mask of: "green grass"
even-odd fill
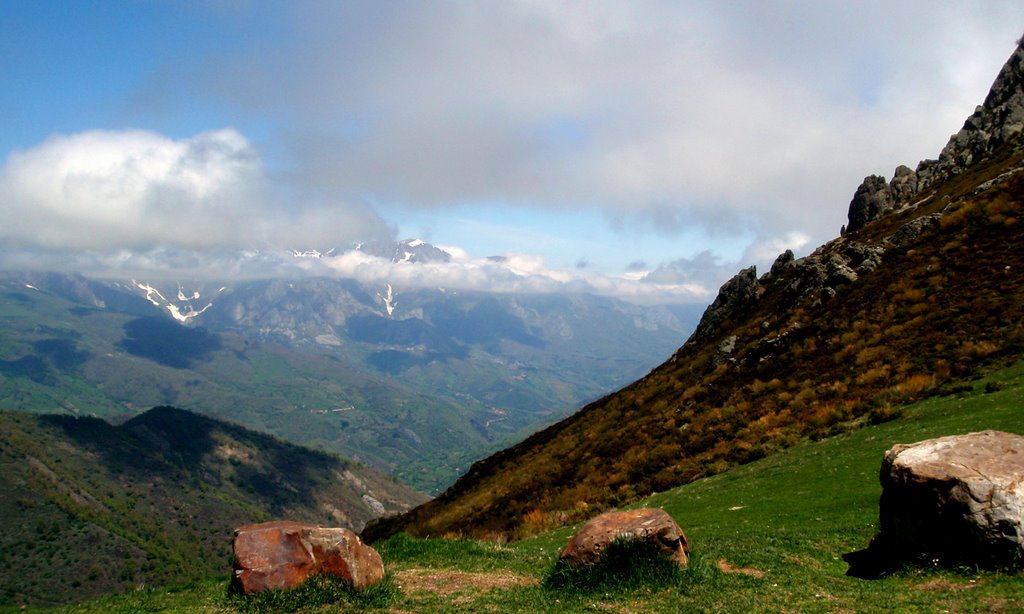
[[[600,559],[593,564],[570,564],[562,560],[557,561],[552,570],[544,579],[543,586],[550,591],[573,591],[590,593],[601,592],[619,592],[631,590],[635,587],[658,588],[682,585],[704,576],[707,568],[703,560],[695,561],[693,566],[685,571],[652,543],[622,538],[613,541],[602,553]]]
[[[506,544],[466,540],[416,539],[400,534],[378,545],[394,584],[386,599],[358,602],[342,595],[336,605],[315,606],[303,611],[417,611],[578,612],[600,610],[639,612],[694,611],[737,612],[852,612],[1019,611],[1024,608],[1024,577],[1018,574],[968,569],[908,569],[874,581],[849,577],[843,555],[864,549],[877,529],[879,487],[878,472],[883,452],[894,444],[991,428],[1024,434],[1024,363],[973,383],[973,390],[957,396],[934,397],[904,408],[896,420],[804,445],[649,498],[641,505],[664,508],[683,526],[693,550],[689,570],[677,577],[650,582],[642,579],[622,584],[602,582],[586,586],[552,580],[559,551],[578,527],[566,527],[523,541]],[[227,612],[245,611],[248,606],[225,595],[226,580],[217,580],[173,591],[145,590],[69,608],[66,612],[136,612],[140,611]]]
[[[392,576],[387,576],[379,583],[361,592],[356,591],[350,584],[338,578],[325,575],[317,575],[308,579],[300,586],[290,590],[273,590],[246,596],[229,591],[226,600],[226,605],[246,614],[272,614],[288,612],[308,612],[326,608],[335,610],[339,607],[358,610],[386,608],[397,602],[399,592]]]

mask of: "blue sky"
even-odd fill
[[[706,301],[731,273],[752,263],[764,268],[786,247],[803,254],[837,235],[853,192],[864,176],[934,157],[980,101],[1024,29],[1023,2],[621,2],[491,1],[469,2],[263,2],[254,0],[61,2],[6,0],[0,8],[0,217],[0,266],[78,267],[91,274],[213,275],[228,274],[224,255],[232,250],[322,249],[373,238],[421,238],[450,249],[457,257],[453,270],[398,275],[409,281],[475,286],[498,274],[504,288],[584,288],[635,300]],[[512,275],[481,262],[491,255],[514,255],[523,266]],[[336,262],[327,267],[336,274],[364,275],[374,262]],[[161,253],[193,253],[187,271],[160,264]]]

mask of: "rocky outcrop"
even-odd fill
[[[756,268],[752,266],[742,270],[721,287],[715,300],[705,311],[697,327],[687,343],[697,340],[702,340],[715,333],[725,321],[736,315],[756,300],[760,288],[757,277]]]
[[[857,189],[848,209],[848,222],[844,232],[854,232],[889,212],[911,204],[915,198],[941,179],[961,173],[965,168],[986,158],[1005,143],[1019,137],[1024,130],[1024,39],[1022,39],[996,78],[986,99],[965,122],[963,128],[951,137],[936,160],[923,160],[915,170],[900,165],[889,182],[879,175],[868,176]]]
[[[963,129],[951,138],[938,160],[921,162],[916,171],[904,165],[897,166],[890,181],[876,174],[866,177],[856,191],[849,205],[848,220],[841,237],[822,246],[809,255],[798,259],[789,249],[779,256],[765,275],[758,280],[755,267],[744,269],[723,285],[692,335],[671,360],[676,361],[692,349],[712,342],[714,348],[706,365],[712,370],[728,363],[741,365],[770,357],[785,338],[765,328],[766,338],[754,343],[737,337],[728,327],[752,308],[762,296],[783,298],[773,303],[779,310],[796,306],[818,307],[881,266],[887,249],[908,249],[939,230],[941,217],[959,205],[950,202],[942,212],[912,215],[896,229],[870,236],[859,232],[876,220],[896,213],[909,211],[931,200],[932,194],[926,190],[939,178],[959,173],[968,165],[980,161],[1009,140],[1019,138],[1024,129],[1024,44],[1023,40],[1000,72],[985,102],[967,121]],[[1006,181],[1023,168],[1019,166],[978,186],[977,190],[985,190],[992,182]]]
[[[865,178],[857,189],[849,206],[847,232],[852,232],[862,228],[875,219],[892,209],[896,202],[888,184],[883,176],[872,175]]]
[[[380,582],[384,576],[382,559],[372,547],[365,545],[355,533],[343,528],[329,528],[289,521],[274,521],[266,523],[242,526],[234,531],[234,563],[233,586],[244,595],[269,590],[293,588],[311,576],[320,573],[339,577],[350,583],[357,590],[363,590]]]
[[[878,175],[867,176],[855,192],[848,209],[848,222],[842,231],[843,238],[828,244],[809,256],[796,260],[790,251],[781,254],[765,277],[758,281],[754,267],[742,270],[724,285],[686,345],[706,341],[722,333],[721,326],[755,301],[771,278],[780,278],[785,270],[794,273],[786,276],[786,294],[791,304],[809,298],[809,304],[819,304],[834,297],[843,285],[855,282],[861,274],[874,270],[881,262],[885,248],[909,244],[925,232],[937,228],[940,215],[934,214],[913,219],[876,244],[860,243],[854,234],[880,218],[928,200],[926,190],[938,180],[961,172],[968,166],[985,158],[1008,141],[1019,138],[1024,129],[1024,38],[998,74],[984,103],[969,117],[960,131],[952,136],[937,160],[924,160],[915,171],[904,165],[897,167],[891,180]],[[730,353],[719,348],[710,364],[716,366],[728,358]]]
[[[848,223],[844,230],[843,234],[859,230],[871,222],[892,211],[901,209],[911,204],[919,193],[919,181],[917,172],[901,164],[895,171],[892,179],[886,183],[884,177],[873,175],[866,177],[855,193],[848,210]]]
[[[880,531],[874,546],[902,558],[926,557],[952,562],[984,565],[1021,563],[1024,548],[1024,437],[999,431],[986,431],[977,433],[939,438],[906,445],[896,445],[885,454],[881,470]]]
[[[935,214],[927,215],[916,218],[899,227],[888,240],[892,245],[901,246],[910,243],[918,238],[924,232],[937,229],[940,223],[941,214],[937,213]]]
[[[685,535],[673,518],[663,510],[650,508],[605,513],[588,521],[568,543],[561,553],[559,559],[560,563],[575,566],[594,564],[600,559],[603,552],[616,539],[638,540],[650,544],[665,554],[683,568],[688,566],[690,548]]]
[[[917,172],[919,183],[923,189],[942,177],[957,174],[966,167],[986,157],[1002,145],[1024,132],[1024,39],[1020,40],[1016,49],[1004,65],[994,82],[985,100],[965,122],[963,128],[952,136],[940,154],[938,160],[926,160],[919,165]]]

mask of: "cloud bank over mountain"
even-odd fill
[[[804,250],[836,235],[861,177],[934,156],[983,96],[1020,31],[1018,2],[808,2],[757,4],[674,2],[392,2],[254,2],[135,6],[130,17],[107,7],[78,5],[58,14],[32,5],[0,8],[12,55],[1,61],[0,108],[8,109],[12,129],[0,138],[0,267],[51,266],[114,274],[151,269],[156,274],[247,275],[294,271],[295,264],[266,254],[412,236],[427,227],[426,239],[474,252],[414,273],[338,254],[316,274],[410,277],[409,282],[483,287],[590,288],[627,297],[647,294],[660,283],[702,302],[739,266],[766,265],[784,249]],[[492,229],[482,248],[471,228]],[[101,42],[83,33],[106,32]]]

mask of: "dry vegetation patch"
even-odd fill
[[[979,586],[974,580],[959,583],[951,581],[947,578],[936,578],[914,586],[914,590],[926,591],[951,592],[977,588]]]
[[[763,578],[767,574],[762,570],[753,568],[737,567],[733,565],[725,559],[721,559],[717,561],[717,566],[720,571],[727,574],[738,574],[745,575],[759,579]]]
[[[432,569],[414,568],[396,572],[396,584],[404,591],[410,593],[425,592],[438,595],[450,596],[468,592],[476,594],[495,589],[508,589],[521,586],[534,586],[540,584],[538,579],[502,570],[489,572],[468,572],[452,569]]]

